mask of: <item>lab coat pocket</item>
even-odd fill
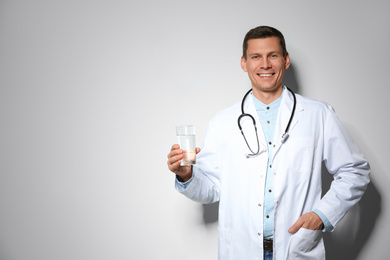
[[[320,260],[325,259],[325,251],[322,236],[322,230],[312,230],[301,228],[294,234],[290,237],[290,241],[289,243],[287,259],[290,260],[298,259],[300,260],[304,259],[305,260]]]

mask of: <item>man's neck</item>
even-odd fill
[[[262,91],[258,91],[258,90],[253,88],[253,93],[256,98],[263,103],[267,105],[278,99],[282,94],[283,90],[283,87],[279,87],[276,91],[268,91],[270,92]]]

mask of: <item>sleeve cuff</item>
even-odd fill
[[[320,210],[316,209],[313,212],[317,214],[321,219],[324,225],[324,228],[322,230],[323,232],[328,231],[332,231],[334,227],[333,226],[328,219]]]
[[[192,181],[194,177],[194,174],[192,174],[192,176],[188,181],[184,182],[183,183],[183,179],[180,176],[176,175],[176,183],[179,185],[177,185],[180,191],[184,191],[187,187]]]

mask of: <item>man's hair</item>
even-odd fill
[[[246,53],[248,46],[248,41],[251,39],[255,39],[273,37],[278,37],[280,45],[282,49],[282,53],[285,58],[287,54],[287,51],[284,37],[282,33],[278,30],[272,27],[268,26],[258,26],[258,27],[251,29],[246,35],[243,42],[243,56],[246,60]]]

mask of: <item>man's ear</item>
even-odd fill
[[[246,59],[243,55],[241,58],[241,66],[244,71],[247,72],[246,61]]]
[[[285,57],[285,69],[288,69],[290,65],[290,59],[288,51]]]

